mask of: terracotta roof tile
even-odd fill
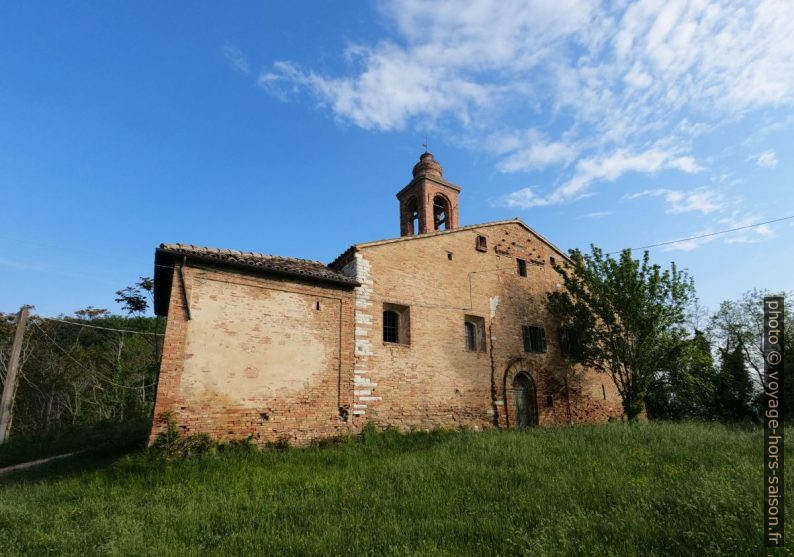
[[[317,261],[264,254],[259,253],[199,246],[178,243],[168,244],[160,244],[160,249],[164,251],[211,260],[217,260],[226,264],[233,264],[239,266],[249,266],[253,268],[280,273],[302,276],[315,279],[353,285],[358,285],[356,280],[330,268],[321,262]]]

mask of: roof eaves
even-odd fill
[[[354,248],[359,249],[405,241],[433,238],[438,236],[488,227],[513,223],[521,226],[536,236],[553,249],[567,261],[571,261],[568,255],[558,247],[525,223],[521,219],[516,217],[516,218],[470,225],[449,230],[441,230],[428,233],[381,240],[363,243],[355,244],[344,253]],[[342,257],[341,255],[337,260]]]
[[[162,247],[157,249],[157,254],[166,254],[181,258],[185,258],[217,267],[228,267],[247,270],[253,272],[266,275],[274,275],[294,278],[312,282],[316,282],[340,285],[350,287],[360,286],[360,283],[353,278],[342,275],[333,269],[327,268],[337,276],[326,276],[319,273],[307,270],[294,270],[281,267],[275,264],[257,264],[234,260],[228,260],[199,253],[187,253],[183,251]]]

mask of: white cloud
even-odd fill
[[[648,190],[629,195],[625,198],[631,200],[649,196],[654,197],[663,197],[667,204],[666,213],[676,214],[690,212],[699,212],[703,214],[707,214],[724,209],[727,204],[723,196],[718,192],[710,189],[700,188],[693,191],[687,192],[676,190],[660,188],[661,189]]]
[[[507,146],[510,153],[497,163],[497,168],[504,172],[515,172],[533,169],[537,169],[556,164],[567,164],[576,156],[577,150],[575,146],[562,141],[549,141],[547,137],[535,130],[529,130],[519,136],[514,136],[510,138],[503,138],[500,143],[503,149]]]
[[[621,149],[607,155],[580,159],[576,165],[573,176],[562,185],[545,196],[537,194],[533,189],[526,188],[505,196],[495,204],[510,207],[528,208],[562,203],[587,196],[591,184],[600,181],[612,181],[629,172],[655,173],[667,169],[673,169],[688,173],[694,173],[702,170],[692,157],[658,148],[654,148],[643,152],[632,152]]]
[[[759,243],[777,236],[769,225],[765,225],[755,226],[727,234],[725,239],[725,243]],[[719,221],[721,225],[730,228],[748,227],[763,220],[759,214],[751,214],[740,216],[734,214]]]
[[[692,152],[692,139],[754,110],[790,106],[794,101],[794,3],[786,0],[668,0],[640,0],[634,3],[590,2],[571,0],[519,0],[439,1],[399,0],[382,5],[383,13],[393,32],[391,37],[372,44],[354,44],[344,53],[348,68],[325,74],[281,60],[259,78],[260,85],[280,98],[293,99],[307,92],[339,119],[367,129],[384,131],[429,128],[496,157],[496,167],[503,172],[526,172],[554,165],[573,169],[557,190],[543,195],[524,188],[509,198],[525,207],[576,200],[598,181],[613,181],[626,172],[652,173],[669,168],[691,173],[701,169]],[[491,142],[493,129],[504,129],[504,140]],[[532,121],[543,119],[543,134]]]
[[[588,213],[584,214],[579,217],[580,219],[587,218],[591,219],[594,218],[602,218],[610,215],[613,213],[610,211],[595,211]]]
[[[715,230],[711,228],[700,230],[694,233],[692,239],[683,240],[664,246],[663,247],[664,251],[692,251],[719,238],[715,235],[703,237],[698,237],[710,234],[712,234]]]
[[[778,160],[777,162],[776,154],[774,150],[770,150],[758,155],[756,160],[756,164],[761,167],[776,167]]]
[[[576,171],[572,178],[561,187],[554,191],[550,197],[551,202],[562,202],[579,197],[593,182],[602,180],[613,181],[628,172],[654,173],[667,169],[673,169],[688,173],[696,173],[702,169],[691,156],[683,155],[667,150],[655,148],[642,152],[632,152],[624,149],[620,149],[606,156],[595,157],[581,160],[576,164]]]
[[[665,251],[691,251],[711,242],[720,240],[726,244],[747,243],[759,243],[775,237],[774,231],[767,225],[753,226],[763,219],[757,214],[746,214],[741,216],[736,213],[719,219],[709,227],[693,233],[691,239],[684,240],[664,247]],[[741,229],[728,232],[724,231],[740,228]]]
[[[240,49],[232,45],[228,44],[223,49],[223,54],[229,63],[231,67],[237,71],[244,73],[250,73],[250,65],[247,58]]]
[[[511,208],[527,209],[531,207],[547,205],[550,203],[544,198],[537,195],[531,187],[525,187],[502,197],[493,204],[496,206],[501,206]]]

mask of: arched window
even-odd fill
[[[449,224],[448,220],[449,216],[449,204],[446,198],[440,195],[434,196],[433,203],[434,229],[437,230],[445,230],[449,229]]]
[[[396,311],[390,310],[383,311],[383,341],[386,342],[399,343],[399,315]]]
[[[416,197],[411,197],[408,201],[406,205],[407,221],[409,225],[411,235],[415,235],[418,234],[419,215],[418,202]]]
[[[465,329],[466,349],[468,351],[477,351],[477,335],[476,326],[471,321],[466,321],[464,324]]]

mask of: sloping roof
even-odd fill
[[[155,252],[155,313],[159,315],[167,314],[167,301],[170,291],[172,277],[169,269],[175,262],[184,258],[194,262],[201,262],[210,265],[233,267],[266,274],[285,276],[316,282],[330,283],[350,287],[360,285],[354,278],[347,276],[317,261],[264,254],[260,253],[208,247],[177,243],[173,244],[163,243]]]
[[[570,262],[569,256],[559,248],[526,224],[519,218],[495,221],[455,228],[450,230],[439,230],[423,234],[414,235],[362,243],[354,244],[337,257],[334,261],[328,265],[332,268],[340,268],[344,265],[351,253],[359,249],[392,243],[426,239],[448,234],[452,234],[465,231],[506,224],[518,224],[532,234],[536,236],[554,250],[562,257],[566,260]]]
[[[324,264],[318,261],[271,255],[253,252],[244,252],[235,250],[207,247],[175,243],[177,244],[161,244],[160,250],[183,255],[196,256],[206,259],[215,260],[225,263],[239,264],[247,267],[258,268],[265,270],[291,274],[355,285],[357,284],[356,280],[328,267]]]

